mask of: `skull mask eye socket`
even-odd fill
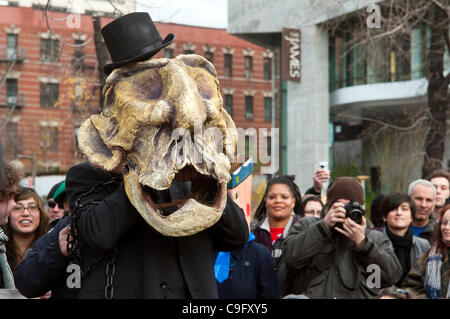
[[[205,71],[201,72],[198,72],[194,75],[192,76],[197,86],[199,93],[203,99],[210,99],[214,97],[214,87],[211,87],[211,76]]]
[[[133,89],[137,98],[144,100],[153,100],[157,99],[161,96],[163,87],[162,83],[161,76],[158,70],[153,69],[144,72],[133,81],[133,85],[132,89]]]
[[[134,72],[128,72],[124,75],[128,75],[121,80],[116,86],[115,90],[127,93],[132,96],[136,99],[145,101],[146,100],[155,100],[160,98],[163,90],[163,85],[159,69],[152,69],[141,70],[141,71],[138,70]]]

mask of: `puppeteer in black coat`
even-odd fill
[[[82,259],[85,266],[93,265],[86,278],[82,282],[78,298],[104,298],[107,281],[113,282],[113,290],[109,289],[114,298],[219,298],[214,274],[214,260],[213,251],[230,251],[243,247],[247,241],[249,233],[244,214],[237,204],[228,196],[226,207],[220,220],[211,227],[192,236],[180,237],[166,237],[147,224],[130,202],[126,194],[123,180],[90,194],[83,199],[83,207],[79,208],[77,224],[79,240],[82,251]],[[90,190],[96,184],[109,180],[117,175],[94,167],[86,162],[73,167],[68,171],[66,179],[66,189],[71,211],[73,211],[78,198]],[[113,280],[106,277],[106,269],[109,262],[109,269],[114,268]],[[171,195],[177,189],[169,189]],[[116,250],[115,254],[110,253]]]

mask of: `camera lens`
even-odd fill
[[[356,210],[355,208],[355,210],[351,212],[349,217],[355,222],[359,224],[361,224],[362,218],[362,212],[360,210]]]
[[[350,219],[359,224],[363,223],[362,222],[362,216],[364,216],[365,212],[361,205],[359,203],[355,202],[347,204],[345,207],[344,207],[346,211],[346,217],[350,218]]]

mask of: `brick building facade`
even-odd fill
[[[63,12],[48,12],[46,16],[42,10],[26,7],[2,6],[0,18],[0,79],[5,79],[0,91],[0,124],[2,128],[1,137],[5,156],[7,160],[20,158],[29,174],[33,169],[31,160],[34,156],[34,169],[37,174],[50,171],[65,172],[69,167],[83,159],[78,150],[75,136],[77,128],[90,114],[99,112],[99,74],[93,35],[93,20],[91,15],[72,16]],[[213,62],[218,74],[224,105],[231,113],[237,128],[272,128],[272,53],[266,49],[228,34],[226,30],[173,24],[156,24],[162,37],[171,32],[176,35],[175,41],[165,50],[161,51],[156,57],[175,56],[179,54],[194,53],[204,56]],[[106,25],[113,18],[101,17],[101,25]]]

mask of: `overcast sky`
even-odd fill
[[[227,28],[227,0],[136,0],[136,11],[148,11],[153,21],[168,22],[198,26],[222,28]]]

